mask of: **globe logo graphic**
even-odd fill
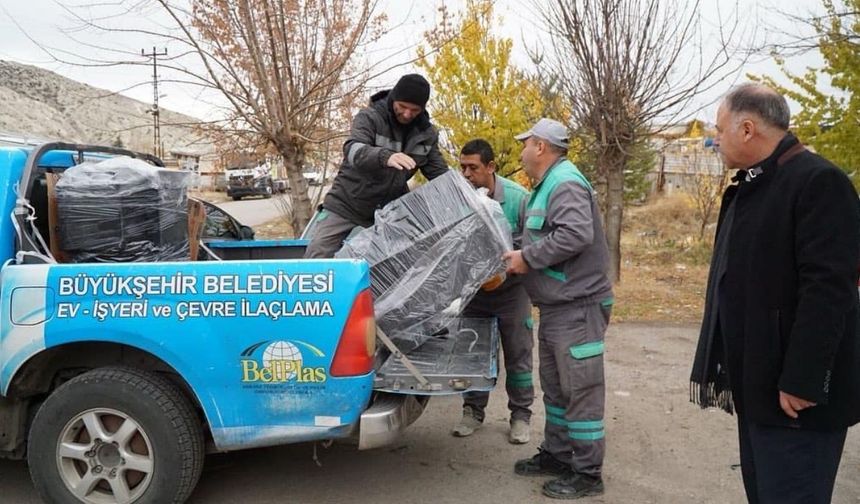
[[[293,344],[287,341],[280,340],[269,344],[264,351],[262,361],[264,367],[272,370],[274,378],[278,381],[287,381],[296,378],[296,371],[300,368],[303,358],[299,349]]]

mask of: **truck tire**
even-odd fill
[[[54,390],[41,406],[33,421],[28,442],[28,461],[32,480],[42,499],[49,503],[120,503],[153,504],[185,502],[194,488],[202,471],[204,448],[200,421],[188,401],[173,383],[155,373],[124,367],[106,367],[80,374]]]
[[[233,201],[237,201],[241,200],[242,197],[240,196],[232,196]]]
[[[266,186],[266,191],[263,195],[264,199],[268,199],[272,198],[273,193],[273,189],[272,186],[268,186],[267,188]]]

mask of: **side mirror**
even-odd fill
[[[244,225],[239,224],[239,232],[241,240],[253,240],[255,236],[255,231],[250,226]]]

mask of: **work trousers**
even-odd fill
[[[542,448],[560,461],[570,464],[574,472],[600,477],[605,453],[604,409],[605,405],[604,354],[604,338],[611,312],[611,305],[598,302],[578,303],[574,302],[560,305],[539,305],[540,314],[538,339],[539,345],[539,373],[546,411],[545,437]]]

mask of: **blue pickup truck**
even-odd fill
[[[50,179],[88,160],[127,156],[162,166],[160,159],[120,149],[57,143],[30,148],[0,147],[0,246],[0,457],[27,459],[34,485],[46,502],[123,503],[181,503],[190,496],[201,473],[205,453],[319,440],[355,439],[360,450],[388,444],[422,413],[430,395],[489,389],[495,384],[498,334],[494,321],[459,319],[411,353],[404,354],[376,327],[367,262],[358,259],[303,260],[304,240],[252,240],[253,232],[219,209],[207,205],[198,258],[168,262],[61,262],[52,252]]]

